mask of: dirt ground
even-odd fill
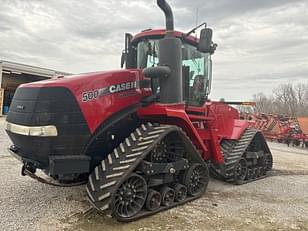
[[[270,143],[274,159],[274,169],[272,176],[255,182],[240,186],[235,186],[211,179],[207,192],[200,199],[150,217],[126,224],[116,222],[91,208],[86,199],[85,191],[83,186],[71,188],[59,188],[41,184],[29,178],[20,175],[21,164],[7,153],[6,149],[10,143],[3,129],[4,118],[0,118],[0,227],[4,230],[95,230],[141,230],[147,231],[154,230],[232,230],[236,231],[247,230],[308,230],[308,150],[288,147],[282,144]]]

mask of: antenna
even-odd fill
[[[195,24],[197,28],[198,24],[198,15],[199,11],[198,13],[198,7],[196,7],[196,24]]]

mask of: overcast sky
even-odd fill
[[[294,82],[308,82],[308,0],[196,0],[192,1],[182,0],[168,0],[174,11],[176,29],[187,31],[196,24],[196,12],[198,7],[198,23],[205,21],[214,31],[214,41],[218,44],[218,48],[213,57],[213,81],[211,98],[215,99],[224,98],[228,100],[248,100],[252,98],[252,94],[260,92],[270,93],[272,89],[281,83]],[[129,0],[125,1],[95,0],[79,1],[67,0],[63,1],[55,0],[0,0],[0,59],[19,62],[74,73],[102,70],[118,69],[124,41],[124,32],[136,33],[147,28],[160,28],[164,26],[164,17],[154,0]]]

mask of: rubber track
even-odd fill
[[[230,183],[239,184],[243,184],[263,178],[268,175],[259,176],[258,178],[250,179],[245,179],[244,181],[238,182],[235,179],[235,174],[234,170],[237,163],[244,156],[245,152],[253,140],[255,136],[259,131],[251,128],[247,128],[244,132],[239,140],[223,140],[221,144],[221,149],[223,153],[225,164],[224,162],[223,169],[211,164],[211,173],[215,178],[226,181]]]
[[[166,125],[153,125],[149,123],[145,125],[143,124],[138,128],[117,147],[113,152],[109,154],[105,160],[102,160],[101,164],[97,166],[89,176],[89,180],[86,189],[88,195],[88,199],[95,208],[101,211],[104,211],[112,215],[112,203],[114,194],[117,190],[117,189],[121,184],[147,155],[157,143],[159,143],[165,136],[174,131],[181,133],[189,139],[182,131],[179,127]],[[176,204],[176,203],[168,207],[162,206],[157,211],[149,211],[142,209],[142,212],[131,218],[120,218],[116,217],[117,220],[126,222],[164,210],[197,198],[199,197],[187,197],[186,200]],[[195,147],[191,144],[194,148],[195,152],[194,158],[194,162],[198,162],[205,164]]]

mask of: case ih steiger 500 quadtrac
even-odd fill
[[[87,180],[86,189],[90,203],[100,211],[107,211],[119,221],[128,221],[185,203],[201,196],[206,190],[209,179],[209,170],[217,178],[236,184],[241,184],[264,177],[272,167],[272,155],[261,133],[248,127],[248,121],[240,120],[238,111],[224,102],[213,102],[208,100],[211,84],[211,57],[217,45],[212,42],[212,30],[204,26],[198,39],[190,35],[198,28],[186,33],[174,31],[172,10],[164,0],[157,0],[158,6],[165,12],[166,22],[166,30],[146,30],[134,36],[126,33],[125,48],[121,60],[126,69],[106,72],[98,72],[65,77],[21,85],[16,92],[7,117],[6,130],[14,145],[9,148],[10,152],[23,162],[22,173],[43,182],[56,185],[74,185]],[[59,183],[48,182],[35,174],[36,169],[41,169]]]

